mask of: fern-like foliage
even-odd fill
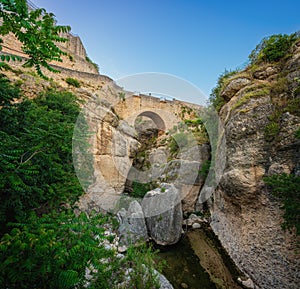
[[[13,228],[8,234],[5,234],[0,243],[0,272],[2,283],[0,288],[56,288],[60,289],[75,288],[75,286],[83,286],[86,279],[85,274],[85,270],[89,265],[96,269],[102,267],[101,259],[113,257],[113,251],[105,249],[99,245],[99,239],[104,239],[104,229],[100,227],[108,220],[100,215],[94,215],[87,217],[84,213],[76,217],[71,211],[63,211],[65,212],[48,214],[40,217],[33,213],[24,222],[12,224]]]
[[[107,244],[112,241],[113,235],[106,239],[104,229],[110,221],[108,217],[97,214],[77,214],[64,208],[74,208],[74,204],[83,191],[75,175],[72,156],[72,142],[77,151],[83,151],[88,158],[73,157],[75,162],[82,163],[79,173],[87,177],[85,187],[91,181],[92,167],[83,163],[91,156],[88,151],[88,139],[90,135],[84,116],[77,119],[81,104],[74,95],[68,92],[47,91],[32,100],[26,99],[15,85],[0,74],[0,239],[0,288],[19,289],[38,289],[51,288],[64,289],[87,288],[93,289],[106,288],[120,288],[120,284],[125,288],[157,288],[156,277],[152,271],[153,266],[151,250],[130,249],[128,256],[121,258]],[[127,267],[134,270],[130,276],[125,274]],[[72,138],[76,120],[77,120],[76,137]]]
[[[76,119],[80,109],[77,98],[72,93],[49,91],[33,100],[13,101],[21,98],[19,90],[6,79],[0,77],[0,126],[0,201],[0,216],[1,230],[5,231],[5,223],[9,220],[13,221],[22,219],[30,210],[34,209],[40,214],[47,212],[64,204],[68,203],[72,205],[83,191],[75,174],[72,162],[72,137]],[[85,143],[83,135],[79,141]]]

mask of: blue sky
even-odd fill
[[[59,24],[72,26],[72,32],[80,36],[86,48],[89,57],[100,66],[100,72],[116,79],[131,74],[149,72],[169,73],[190,81],[208,95],[215,84],[219,75],[226,69],[234,69],[244,64],[250,52],[263,37],[280,33],[290,33],[300,30],[300,1],[294,0],[279,1],[275,0],[229,1],[203,0],[151,0],[126,0],[32,0],[33,3],[55,14]]]

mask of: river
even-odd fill
[[[174,287],[174,289],[180,289],[184,288],[193,289],[241,289],[242,287],[234,281],[239,273],[228,256],[224,255],[217,240],[215,238],[212,232],[209,232],[209,229],[200,229],[187,232],[181,240],[176,245],[160,248],[159,257],[167,262],[167,266],[164,268],[163,273]]]

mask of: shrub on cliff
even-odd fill
[[[151,183],[140,183],[136,181],[133,181],[132,188],[132,192],[130,193],[131,197],[136,198],[143,198],[147,192],[148,192],[155,188],[155,186]]]
[[[283,214],[284,219],[283,228],[286,229],[296,228],[297,235],[300,235],[300,177],[292,174],[289,175],[285,174],[280,175],[274,175],[269,177],[263,178],[266,184],[271,187],[274,196],[278,198],[282,203],[282,207],[284,211],[284,216]]]
[[[79,87],[81,86],[79,81],[76,79],[69,77],[65,79],[66,83],[77,88],[81,88]]]
[[[218,77],[217,84],[217,85],[213,88],[211,93],[209,99],[210,104],[219,112],[224,104],[226,103],[225,99],[221,96],[222,89],[223,89],[227,79],[234,75],[239,71],[237,70],[230,71],[226,70]]]
[[[263,62],[276,62],[280,60],[287,55],[290,49],[295,42],[299,38],[299,34],[295,33],[290,35],[284,34],[278,34],[267,37],[262,40],[251,53],[249,56],[249,59],[251,64]]]

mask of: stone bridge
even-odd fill
[[[175,125],[180,122],[184,119],[189,119],[195,116],[195,110],[199,110],[201,106],[195,104],[184,102],[177,100],[170,100],[162,99],[148,95],[140,94],[127,95],[125,99],[118,102],[114,107],[116,113],[130,125],[134,127],[136,119],[140,116],[143,116],[151,119],[159,130],[166,131],[170,129]]]

